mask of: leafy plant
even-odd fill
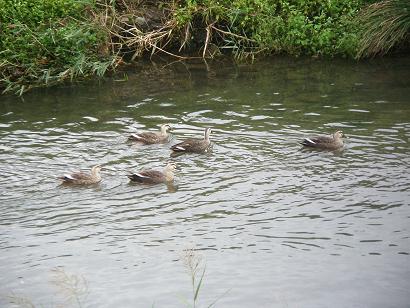
[[[284,52],[295,55],[307,54],[312,55],[325,55],[329,56],[342,55],[351,56],[355,52],[357,44],[357,28],[353,20],[361,5],[361,0],[354,0],[322,1],[318,0],[304,1],[280,0],[206,0],[190,1],[179,1],[180,9],[176,10],[175,15],[179,25],[191,24],[193,28],[201,28],[212,26],[218,35],[214,35],[214,43],[222,48],[231,50],[238,53]],[[202,26],[198,23],[202,22]]]

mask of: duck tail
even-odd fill
[[[301,143],[302,145],[307,146],[316,146],[316,142],[315,142],[312,140],[308,138],[305,138]]]
[[[134,173],[132,174],[127,175],[128,178],[132,181],[137,182],[141,182],[143,181],[143,177],[138,174]]]
[[[129,136],[128,139],[129,140],[139,141],[143,139],[137,134],[133,134]]]
[[[171,147],[171,150],[177,152],[183,152],[187,150],[183,147],[179,145],[175,145]]]
[[[135,181],[137,178],[138,177],[134,174],[128,174],[127,176],[130,180]]]
[[[71,182],[75,179],[70,175],[62,175],[64,176],[60,176],[57,178],[65,182]]]

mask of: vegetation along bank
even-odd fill
[[[0,0],[0,90],[4,93],[10,92],[20,94],[34,87],[48,85],[67,80],[77,79],[92,75],[102,76],[123,63],[135,60],[146,54],[162,53],[179,59],[187,59],[191,57],[210,58],[228,54],[240,61],[281,53],[297,56],[301,55],[333,57],[338,56],[358,59],[400,51],[409,50],[410,26],[410,0],[384,0],[379,2],[359,0],[159,0]]]

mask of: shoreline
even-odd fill
[[[33,88],[47,86],[70,80],[79,80],[92,76],[102,77],[131,62],[139,60],[148,55],[164,55],[178,60],[201,59],[211,59],[223,56],[231,57],[235,61],[251,61],[276,55],[305,56],[316,58],[343,58],[358,59],[393,53],[398,49],[389,45],[387,49],[366,54],[360,40],[360,35],[364,30],[359,28],[360,16],[364,15],[363,8],[370,9],[366,1],[342,1],[332,6],[315,7],[311,3],[290,6],[290,2],[280,1],[274,5],[266,0],[254,0],[245,5],[244,1],[236,0],[230,5],[225,1],[171,2],[121,0],[113,5],[108,2],[91,0],[79,4],[70,0],[56,0],[45,3],[39,0],[27,1],[17,8],[9,7],[0,9],[3,40],[0,44],[3,51],[0,55],[0,89],[3,93],[12,93],[20,95]],[[403,37],[397,46],[409,50],[407,39],[408,32],[404,31]],[[405,1],[396,0],[397,4]]]

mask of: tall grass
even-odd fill
[[[363,9],[359,15],[357,20],[363,30],[361,36],[359,43],[359,48],[357,54],[357,58],[368,57],[378,55],[383,55],[387,53],[393,48],[409,41],[410,37],[410,0],[386,0],[372,4]]]

